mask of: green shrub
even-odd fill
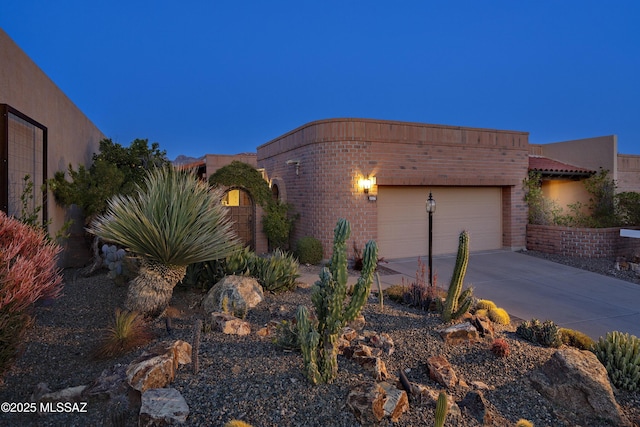
[[[321,242],[315,238],[310,236],[306,236],[299,239],[296,244],[295,255],[301,264],[306,264],[317,265],[322,261],[323,253],[323,248]]]
[[[617,387],[630,391],[635,391],[640,389],[640,340],[635,336],[615,331],[607,334],[605,339],[600,338],[593,348],[594,353],[607,370],[612,383]]]
[[[296,285],[296,280],[299,276],[298,271],[299,265],[295,257],[280,250],[276,249],[272,254],[266,257],[261,257],[255,256],[251,259],[249,269],[249,275],[256,278],[266,291],[277,293],[285,292],[295,289]]]
[[[563,344],[582,350],[591,350],[595,342],[587,335],[581,332],[572,329],[564,328],[560,328],[561,337]]]
[[[402,303],[404,298],[405,286],[397,284],[389,287],[383,290],[383,294],[389,299],[398,303]]]
[[[558,348],[562,343],[560,329],[553,321],[547,320],[542,323],[537,319],[533,319],[530,321],[525,321],[517,327],[516,333],[521,337],[531,342],[539,344],[544,346]]]

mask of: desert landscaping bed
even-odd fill
[[[200,370],[194,375],[192,364],[181,365],[171,386],[182,394],[189,406],[188,426],[220,426],[232,419],[241,419],[255,426],[356,426],[361,425],[347,405],[347,396],[354,387],[375,382],[372,375],[352,360],[339,356],[339,377],[331,384],[314,386],[304,377],[301,353],[276,346],[270,337],[260,337],[255,332],[272,320],[290,320],[301,303],[311,308],[309,284],[301,284],[295,291],[278,295],[266,295],[266,299],[248,313],[246,319],[251,324],[252,334],[245,336],[228,335],[215,331],[204,332],[200,348]],[[520,418],[528,419],[536,426],[574,426],[578,422],[536,391],[529,380],[530,375],[547,362],[556,350],[534,345],[516,336],[514,325],[496,328],[496,336],[504,338],[512,350],[507,358],[500,358],[491,353],[489,341],[458,345],[446,345],[437,331],[444,326],[439,316],[387,301],[382,310],[373,295],[363,309],[367,330],[389,333],[394,343],[394,353],[381,355],[393,383],[402,369],[410,381],[436,391],[444,388],[429,377],[426,361],[430,356],[441,355],[447,359],[463,382],[446,391],[458,403],[470,392],[479,390],[489,403],[496,419],[513,425]],[[105,370],[118,365],[125,366],[142,353],[143,347],[117,359],[93,360],[91,354],[115,309],[123,304],[127,288],[116,286],[104,273],[88,278],[80,277],[76,270],[66,270],[64,297],[39,305],[36,310],[34,327],[29,331],[23,353],[0,387],[0,402],[29,402],[37,384],[44,383],[52,391],[74,386],[91,384]],[[131,409],[121,425],[137,425],[136,393],[118,399],[89,398],[85,413],[28,414],[0,413],[0,424],[16,426],[93,426],[112,425],[111,415],[130,405]],[[208,322],[199,306],[202,294],[177,288],[172,304],[179,312],[167,332],[165,319],[158,319],[152,324],[156,339],[146,349],[160,342],[192,341],[193,325],[198,318]],[[378,425],[414,426],[434,424],[435,403],[411,396],[408,410],[394,423],[385,417]],[[636,393],[615,390],[616,399],[629,419],[637,425],[640,421],[640,396]],[[459,415],[449,415],[446,426],[474,426],[483,424],[463,410]],[[582,423],[590,426],[609,425],[600,420],[592,419]]]

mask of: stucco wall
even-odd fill
[[[627,155],[619,154],[617,157],[618,170],[617,187],[618,192],[632,191],[636,192],[640,192],[640,155]]]
[[[100,140],[104,138],[103,134],[72,102],[4,31],[0,28],[0,103],[7,104],[45,126],[48,131],[48,160],[47,165],[48,175],[50,179],[56,171],[66,169],[68,164],[86,164],[90,162],[92,154],[98,151]],[[58,206],[49,194],[47,208],[52,221],[49,230],[52,235],[60,229],[65,220],[66,211]],[[76,224],[73,231],[82,232],[80,224]]]
[[[617,135],[604,136],[544,144],[531,145],[531,154],[536,154],[541,155],[576,166],[597,171],[601,168],[609,171],[614,179],[617,179]]]
[[[525,243],[527,214],[521,187],[522,179],[527,175],[528,161],[528,134],[524,132],[493,130],[363,119],[333,119],[311,122],[258,147],[257,154],[258,166],[265,168],[268,177],[286,187],[286,198],[301,216],[296,229],[295,238],[310,235],[322,240],[326,255],[330,253],[333,229],[337,220],[343,216],[352,223],[352,239],[361,247],[367,240],[377,238],[377,215],[376,202],[368,199],[358,186],[359,177],[376,176],[377,185],[480,186],[499,186],[503,192],[503,242],[505,247],[524,247]],[[375,195],[377,190],[375,185],[369,194]],[[298,173],[293,162],[299,162]]]

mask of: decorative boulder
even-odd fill
[[[141,405],[139,417],[139,426],[144,427],[168,426],[185,423],[189,413],[189,408],[187,403],[183,396],[174,388],[159,388],[155,389],[150,389],[141,394]]]
[[[616,426],[631,426],[632,424],[624,414],[616,401],[609,380],[606,369],[592,352],[567,347],[556,351],[548,362],[530,376],[532,384],[536,390],[563,411],[565,416],[570,419],[576,424],[589,425],[589,420],[598,419],[603,419]]]
[[[451,344],[453,345],[463,343],[475,342],[479,340],[479,334],[477,329],[469,322],[465,322],[448,327],[439,331],[442,338],[446,344]]]
[[[145,353],[129,365],[126,370],[127,380],[131,387],[141,392],[154,388],[162,388],[172,382],[175,377],[175,373],[176,367],[180,364],[191,363],[191,344],[179,340],[168,346],[157,346],[152,353]],[[159,354],[157,353],[164,351],[164,353]]]
[[[406,392],[397,388],[389,383],[382,382],[380,383],[369,383],[363,384],[352,389],[349,393],[347,399],[347,405],[352,411],[358,420],[363,425],[376,425],[386,416],[391,418],[392,422],[397,422],[402,414],[409,409],[409,404]]]
[[[238,318],[226,313],[215,312],[211,314],[212,318],[212,322],[216,327],[220,331],[225,334],[234,335],[249,335],[251,332],[250,324],[248,322]]]
[[[214,285],[207,294],[202,303],[202,307],[206,313],[225,311],[224,303],[227,309],[232,313],[245,313],[250,309],[255,307],[264,299],[264,295],[262,287],[257,280],[251,277],[239,276],[231,275],[224,278]]]
[[[452,366],[444,356],[433,356],[428,358],[427,363],[429,371],[429,377],[443,386],[449,388],[455,387],[458,383],[458,378]]]

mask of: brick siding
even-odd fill
[[[525,247],[527,209],[522,200],[521,181],[527,175],[528,161],[528,134],[523,132],[477,129],[413,123],[360,119],[332,119],[309,123],[258,147],[257,152],[258,166],[264,168],[268,177],[286,188],[286,201],[292,204],[300,216],[294,232],[294,240],[304,236],[314,236],[323,243],[325,258],[330,255],[334,228],[338,218],[347,218],[353,227],[349,244],[350,250],[353,240],[361,248],[368,239],[377,239],[378,216],[376,202],[370,200],[358,187],[358,177],[374,175],[378,183],[370,190],[370,195],[377,195],[377,186],[385,185],[436,186],[493,186],[503,188],[503,247]],[[294,164],[286,164],[290,160],[300,161],[298,175]]]
[[[527,229],[527,249],[548,253],[569,256],[592,258],[610,258],[620,256],[629,256],[640,250],[640,239],[620,237],[620,227],[604,228],[579,228],[528,224]]]

